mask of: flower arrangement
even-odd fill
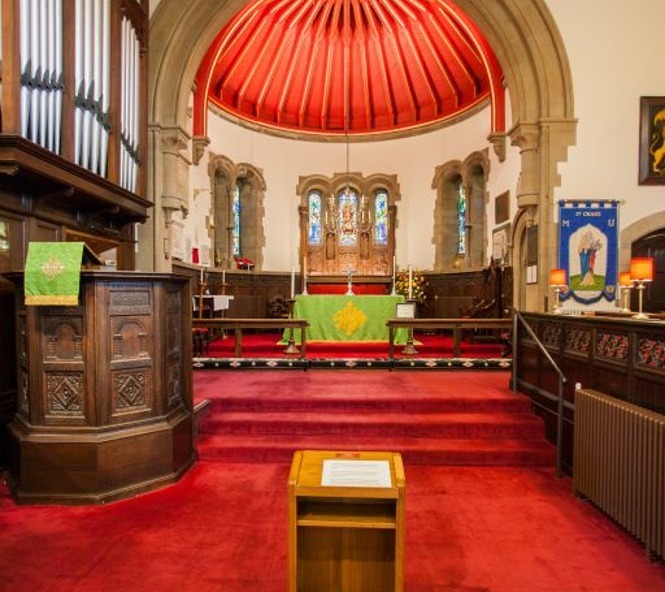
[[[427,291],[428,283],[422,272],[418,270],[411,270],[411,299],[416,301],[418,303],[423,303],[427,298]],[[399,294],[403,295],[406,299],[409,299],[409,270],[397,272],[395,283],[395,291]]]
[[[240,270],[241,269],[251,270],[254,266],[254,262],[250,259],[245,257],[237,256],[233,256],[236,264],[236,268]]]

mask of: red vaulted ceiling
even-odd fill
[[[489,45],[474,23],[450,0],[256,0],[245,7],[220,32],[203,59],[197,77],[194,120],[195,135],[204,135],[207,99],[232,116],[273,129],[330,136],[375,134],[429,126],[463,113],[490,97],[492,106],[492,131],[503,131],[504,100],[500,67]]]

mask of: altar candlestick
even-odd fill
[[[295,295],[295,269],[293,266],[291,269],[291,283],[290,287],[291,299],[294,299]]]
[[[204,270],[203,265],[200,269],[200,283],[203,284],[204,282]]]
[[[413,300],[412,282],[413,278],[412,275],[412,267],[413,266],[409,265],[408,274],[408,296],[409,300]]]

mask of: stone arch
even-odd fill
[[[516,195],[519,209],[527,210],[530,220],[539,225],[539,251],[542,255],[538,283],[527,288],[537,291],[541,306],[547,290],[547,271],[555,251],[555,234],[552,229],[553,209],[553,188],[559,185],[557,165],[566,159],[568,147],[575,143],[576,122],[574,118],[572,78],[563,42],[544,0],[456,0],[457,4],[477,23],[495,52],[503,71],[511,98],[513,127],[506,136],[520,149],[521,169]],[[202,57],[219,30],[249,0],[231,0],[221,4],[216,0],[161,0],[151,20],[150,34],[149,121],[149,173],[148,196],[156,206],[153,215],[155,219],[144,226],[153,248],[162,243],[166,228],[163,222],[185,197],[178,194],[178,184],[165,178],[163,172],[176,165],[175,158],[188,147],[192,151],[192,139],[187,131],[189,98]],[[494,134],[489,138],[500,157],[505,153],[506,134]],[[151,264],[157,267],[169,266],[154,252]],[[170,137],[173,146],[167,154],[163,147],[164,137]]]
[[[627,227],[620,232],[619,243],[619,269],[628,269],[630,262],[632,245],[638,240],[654,232],[665,228],[665,211],[661,211],[640,219]]]

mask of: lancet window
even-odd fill
[[[435,247],[435,270],[440,271],[462,268],[479,267],[486,265],[487,240],[486,242],[487,177],[489,173],[489,162],[487,151],[473,153],[464,161],[451,161],[438,167],[431,187],[437,191],[434,217],[433,240]]]

